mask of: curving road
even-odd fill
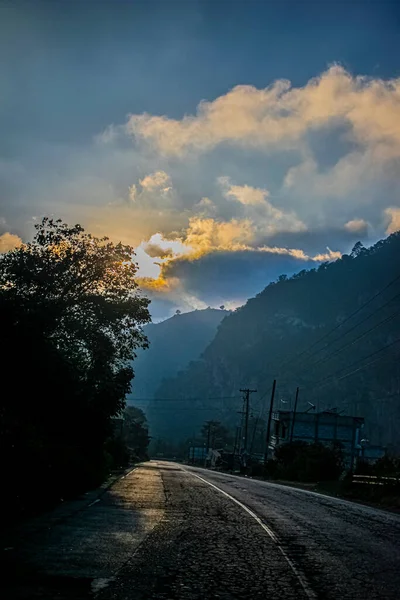
[[[95,500],[81,503],[75,512],[65,507],[42,517],[19,531],[3,550],[9,566],[5,587],[7,598],[39,598],[115,600],[168,599],[303,599],[398,599],[400,595],[400,516],[367,507],[301,490],[171,463],[154,461],[140,466]]]

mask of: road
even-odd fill
[[[1,596],[8,599],[110,600],[179,599],[325,599],[398,599],[400,587],[400,515],[394,514],[301,490],[166,462],[150,462],[142,465],[118,481],[98,499],[78,504],[76,510],[69,510],[64,506],[23,526],[3,543],[2,558],[7,573],[2,582]]]

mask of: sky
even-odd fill
[[[80,223],[90,232],[135,246],[142,290],[153,299],[151,309],[154,319],[166,318],[175,311],[223,305],[234,309],[283,273],[290,274],[342,256],[360,239],[367,246],[400,228],[400,11],[395,2],[375,1],[329,2],[226,0],[66,1],[0,2],[0,252],[32,238],[34,222],[48,214],[72,223]]]

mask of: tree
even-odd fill
[[[127,446],[134,454],[138,458],[143,459],[147,457],[147,452],[150,440],[148,433],[148,428],[146,416],[142,410],[133,406],[129,406],[125,408],[123,415],[124,419],[123,436]]]
[[[137,268],[132,247],[113,243],[106,238],[99,239],[85,232],[80,225],[71,226],[45,217],[36,227],[36,234],[32,242],[0,256],[0,308],[4,325],[2,333],[3,345],[7,350],[3,363],[6,380],[3,384],[13,392],[6,397],[0,417],[2,441],[5,446],[2,458],[9,456],[9,472],[13,472],[23,464],[30,459],[41,469],[40,478],[52,477],[52,488],[59,494],[75,484],[81,488],[91,478],[99,477],[103,465],[103,444],[110,432],[110,418],[121,413],[134,374],[129,362],[135,357],[135,350],[147,344],[142,326],[149,321],[148,300],[140,295],[135,279]],[[12,374],[17,366],[21,375],[17,380]]]
[[[350,255],[353,258],[355,258],[362,255],[363,253],[364,255],[367,251],[363,244],[359,241],[354,245]]]
[[[204,423],[201,430],[201,433],[205,440],[208,440],[210,444],[210,447],[219,447],[223,446],[231,441],[231,437],[227,428],[218,421],[211,420]]]

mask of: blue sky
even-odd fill
[[[318,262],[318,256],[346,252],[359,237],[368,245],[400,225],[398,168],[399,84],[400,11],[395,2],[291,2],[172,0],[137,2],[61,2],[0,2],[0,210],[2,245],[5,249],[18,238],[29,239],[34,219],[50,212],[69,221],[79,221],[94,232],[137,245],[143,274],[157,279],[150,292],[157,295],[154,312],[161,317],[177,306],[185,310],[219,302],[235,305],[262,288],[282,270],[292,272]],[[150,239],[161,233],[161,245],[174,251],[160,260],[145,253]],[[273,100],[264,92],[280,81]],[[215,286],[219,263],[225,274]],[[291,116],[282,130],[280,116]],[[207,99],[206,115],[197,107]],[[262,136],[257,133],[267,112]]]

